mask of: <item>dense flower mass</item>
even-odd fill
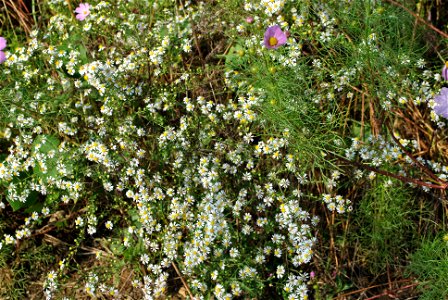
[[[4,37],[0,37],[0,63],[3,63],[6,59],[6,55],[2,50],[6,48],[7,42],[5,38]]]
[[[264,35],[264,45],[269,49],[276,49],[281,46],[285,44],[287,40],[287,37],[285,33],[281,30],[280,26],[276,25],[270,27],[268,27]]]
[[[438,115],[448,119],[448,88],[444,87],[441,90],[440,94],[436,96],[434,100],[436,104],[434,108],[434,112]]]
[[[405,54],[400,59],[401,67],[382,65],[389,58],[379,50],[381,34],[373,33],[364,39],[351,39],[340,28],[341,20],[334,18],[325,1],[261,0],[247,0],[237,23],[224,14],[216,27],[208,14],[226,1],[169,1],[123,0],[82,2],[74,11],[65,0],[42,1],[51,13],[47,24],[30,33],[27,44],[12,40],[0,37],[0,104],[0,117],[0,157],[0,266],[3,258],[27,250],[25,240],[35,241],[47,230],[73,247],[66,254],[62,248],[52,268],[45,267],[46,277],[39,277],[47,299],[61,299],[72,291],[64,286],[75,271],[77,284],[73,292],[89,298],[126,299],[125,290],[134,289],[136,299],[162,299],[173,290],[172,283],[182,276],[192,295],[189,299],[310,299],[310,283],[321,282],[320,263],[310,266],[319,256],[321,223],[337,221],[337,217],[358,208],[358,193],[345,193],[352,182],[363,193],[384,179],[375,172],[347,166],[355,160],[373,170],[385,168],[406,174],[406,152],[401,148],[418,144],[400,138],[401,147],[381,134],[367,134],[370,126],[358,127],[357,115],[365,119],[364,97],[375,96],[374,106],[387,114],[396,101],[404,105],[413,98],[431,107],[433,120],[438,121],[438,115],[448,118],[448,87],[435,98],[431,80],[436,81],[436,92],[440,87],[440,66],[421,81],[419,75],[407,76],[413,62]],[[43,202],[32,206],[28,217],[4,230],[1,209],[26,210],[33,200]],[[78,268],[78,253],[84,249],[95,255]],[[114,272],[133,286],[124,288],[112,278]],[[366,56],[375,61],[376,54],[381,67],[365,63]],[[380,84],[383,78],[392,78],[394,84]],[[343,153],[348,164],[337,165]],[[404,93],[393,90],[394,86],[410,90]],[[337,122],[340,115],[345,115],[344,126]],[[441,74],[448,81],[447,64]],[[319,212],[332,215],[331,219],[320,217]],[[447,167],[440,175],[448,178]],[[414,63],[424,68],[424,60]],[[339,58],[347,53],[357,56]],[[344,144],[353,137],[352,146]],[[368,88],[372,78],[375,88]]]
[[[76,15],[76,19],[83,21],[90,13],[90,5],[87,3],[80,3],[78,7],[75,10]]]

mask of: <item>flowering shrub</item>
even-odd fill
[[[356,186],[375,185],[377,176],[390,176],[387,188],[403,183],[429,190],[443,187],[448,171],[436,162],[411,155],[421,149],[419,141],[381,125],[378,118],[416,112],[430,111],[428,119],[434,127],[442,127],[446,104],[445,94],[434,97],[440,85],[431,70],[422,71],[425,63],[410,51],[394,57],[380,51],[387,38],[374,31],[360,37],[355,30],[344,32],[342,26],[351,13],[335,15],[336,8],[345,11],[353,6],[346,2],[298,3],[291,1],[246,1],[243,8],[249,16],[237,15],[217,20],[224,3],[156,2],[149,6],[145,1],[93,1],[82,3],[74,10],[64,1],[52,0],[42,4],[48,12],[48,24],[31,32],[28,42],[15,41],[19,46],[6,51],[6,39],[0,38],[1,81],[0,168],[0,209],[16,218],[6,226],[0,226],[0,260],[10,261],[15,253],[23,253],[33,243],[51,243],[56,253],[43,268],[44,274],[39,278],[45,298],[79,297],[157,299],[181,291],[193,299],[217,299],[282,297],[286,299],[309,299],[309,285],[325,275],[313,271],[320,263],[310,266],[322,235],[318,230],[327,224],[333,231],[338,216],[351,212],[357,200]],[[370,108],[369,122],[365,116],[365,106]],[[331,235],[331,253],[337,252]],[[77,283],[76,289],[69,288],[74,277]],[[401,84],[407,93],[396,94]]]
[[[233,99],[226,97],[215,98],[208,86],[200,94],[193,87],[195,70],[189,65],[194,37],[191,23],[199,21],[204,11],[203,6],[187,7],[183,15],[173,15],[171,11],[154,5],[149,15],[133,13],[133,7],[120,4],[121,16],[109,12],[114,9],[108,2],[82,4],[75,10],[77,22],[72,21],[66,8],[54,0],[49,7],[55,11],[46,31],[33,31],[29,43],[6,54],[3,99],[10,104],[7,121],[2,125],[3,136],[9,143],[9,153],[2,161],[0,178],[5,188],[3,196],[13,210],[27,208],[33,215],[11,233],[3,233],[2,250],[10,253],[20,242],[38,235],[43,225],[54,229],[53,214],[62,212],[65,227],[60,232],[78,232],[72,241],[56,233],[57,238],[78,246],[60,258],[59,267],[49,269],[43,286],[47,299],[62,294],[64,281],[83,244],[94,242],[98,265],[83,275],[83,293],[91,296],[116,295],[118,286],[107,280],[108,266],[116,257],[124,260],[117,268],[133,265],[133,286],[147,299],[167,294],[171,270],[175,267],[185,276],[191,293],[199,297],[211,292],[218,298],[260,295],[270,281],[276,291],[306,298],[307,274],[299,268],[311,260],[315,239],[312,226],[319,221],[300,206],[300,194],[290,176],[292,171],[301,176],[294,153],[288,153],[288,131],[281,136],[261,136],[256,109],[261,100],[256,92],[248,92]],[[37,68],[43,61],[47,66],[46,75],[40,75]],[[281,263],[288,256],[291,266]],[[299,269],[299,273],[290,273],[289,268]],[[95,240],[103,241],[101,246]]]

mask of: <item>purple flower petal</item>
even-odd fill
[[[446,62],[442,70],[442,77],[446,80],[448,80],[448,66],[447,68],[448,62]]]
[[[281,30],[276,32],[275,36],[278,42],[279,47],[280,45],[284,45],[286,43],[287,39],[285,32],[284,34]]]
[[[4,52],[2,51],[0,51],[0,64],[4,62],[5,60],[6,62],[6,56]]]
[[[448,88],[443,87],[439,95],[437,95],[433,100],[437,103],[436,104],[434,108],[434,112],[438,115],[448,119]]]
[[[81,13],[80,13],[76,15],[76,19],[81,20],[79,21],[83,21],[86,17],[87,16]]]
[[[7,42],[5,38],[4,37],[0,37],[0,50],[4,50],[2,49],[6,48]]]

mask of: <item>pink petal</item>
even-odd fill
[[[2,51],[0,51],[0,63],[2,63],[6,60],[6,56],[4,52]]]
[[[275,25],[274,27],[273,25],[273,31],[274,35],[277,35],[282,33],[281,27],[279,25]]]
[[[4,37],[0,37],[0,50],[2,50],[6,47],[7,43],[6,39]]]
[[[81,13],[80,13],[76,15],[76,19],[81,20],[79,21],[83,21],[86,17],[87,16]]]
[[[279,25],[275,25],[273,26],[272,26],[267,29],[267,34],[268,32],[269,36],[274,36],[280,31],[281,33],[281,29]]]
[[[90,10],[90,6],[87,2],[86,4],[82,3],[75,9],[75,13],[85,14],[87,15],[90,13],[89,8]],[[87,14],[86,12],[87,10]]]
[[[448,88],[443,87],[439,95],[437,95],[434,99],[436,103],[435,108],[434,106],[434,111],[436,114],[445,118],[448,118]]]
[[[278,44],[278,45],[282,45],[286,43],[287,39],[286,34],[282,32],[281,32],[275,35],[276,40],[277,38]]]

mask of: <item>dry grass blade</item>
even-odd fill
[[[6,15],[10,22],[13,27],[12,20],[15,20],[24,31],[28,35],[34,22],[27,6],[23,0],[2,0],[4,9],[6,10]]]
[[[191,299],[195,299],[192,294],[190,289],[180,272],[175,263],[173,262],[172,261],[172,266],[173,266],[180,279],[181,279],[182,283],[187,291],[190,298]]]

